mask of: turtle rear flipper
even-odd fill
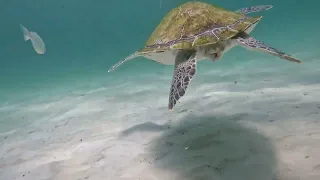
[[[257,5],[259,6],[254,6],[250,7],[242,8],[236,11],[235,12],[243,14],[247,14],[256,12],[268,10],[272,8],[274,6],[270,5]]]
[[[244,33],[238,37],[235,38],[240,45],[250,50],[254,50],[259,51],[266,53],[273,54],[271,55],[277,56],[282,59],[287,60],[292,62],[301,63],[301,61],[295,58],[290,55],[283,52],[267,45],[263,43],[263,42],[256,39],[247,34]]]
[[[183,50],[178,53],[175,60],[175,65],[173,77],[170,90],[169,99],[168,109],[171,110],[176,104],[181,97],[185,95],[187,88],[189,84],[193,78],[196,72],[196,65],[197,61],[196,57],[196,53],[192,51]]]

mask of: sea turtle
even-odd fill
[[[252,17],[247,16],[247,14],[270,9],[273,5],[262,5],[243,8],[236,11],[230,11],[212,4],[201,2],[187,2],[171,10],[162,20],[151,35],[144,47],[118,62],[107,71],[112,71],[125,62],[136,57],[141,56],[166,65],[174,65],[173,77],[170,90],[168,109],[172,109],[180,98],[185,94],[188,86],[196,72],[196,65],[198,61],[205,59],[210,59],[213,61],[220,59],[222,55],[235,46],[239,45],[250,50],[257,50],[274,55],[289,61],[300,63],[301,61],[281,51],[267,45],[249,35],[249,34],[255,27],[262,18],[262,16]]]

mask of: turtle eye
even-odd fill
[[[215,53],[210,54],[215,58],[218,56],[218,55],[219,54]]]

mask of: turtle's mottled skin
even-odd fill
[[[172,109],[178,101],[186,92],[188,86],[196,72],[196,65],[199,60],[210,59],[214,61],[221,59],[222,55],[235,46],[239,45],[250,50],[256,50],[276,56],[289,61],[300,63],[301,61],[281,51],[271,47],[258,40],[255,39],[249,35],[263,16],[250,17],[246,14],[271,9],[272,5],[263,5],[243,8],[233,12],[211,4],[200,2],[189,2],[173,9],[167,14],[156,28],[147,41],[144,47],[122,60],[109,69],[109,72],[115,69],[123,63],[138,56],[142,56],[160,63],[168,65],[174,65],[173,79],[171,85],[169,97],[169,103],[168,108]]]

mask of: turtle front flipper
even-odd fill
[[[188,86],[196,72],[196,53],[193,51],[187,51],[183,50],[185,51],[180,51],[177,55],[175,61],[175,65],[173,77],[170,90],[169,99],[168,109],[170,110],[175,106],[177,102],[186,92]]]
[[[108,70],[108,72],[110,72],[114,70],[119,66],[125,62],[134,58],[138,57],[139,55],[138,56],[136,51],[135,53],[134,53],[119,61]]]
[[[290,55],[283,52],[267,45],[260,41],[252,37],[247,34],[244,34],[239,37],[235,38],[241,46],[243,46],[250,50],[257,50],[262,52],[269,53],[282,59],[298,63],[301,63],[301,61],[295,58]]]
[[[256,12],[268,10],[272,8],[274,6],[270,5],[260,5],[258,6],[254,6],[250,7],[242,8],[236,11],[235,12],[243,14],[247,14]]]

